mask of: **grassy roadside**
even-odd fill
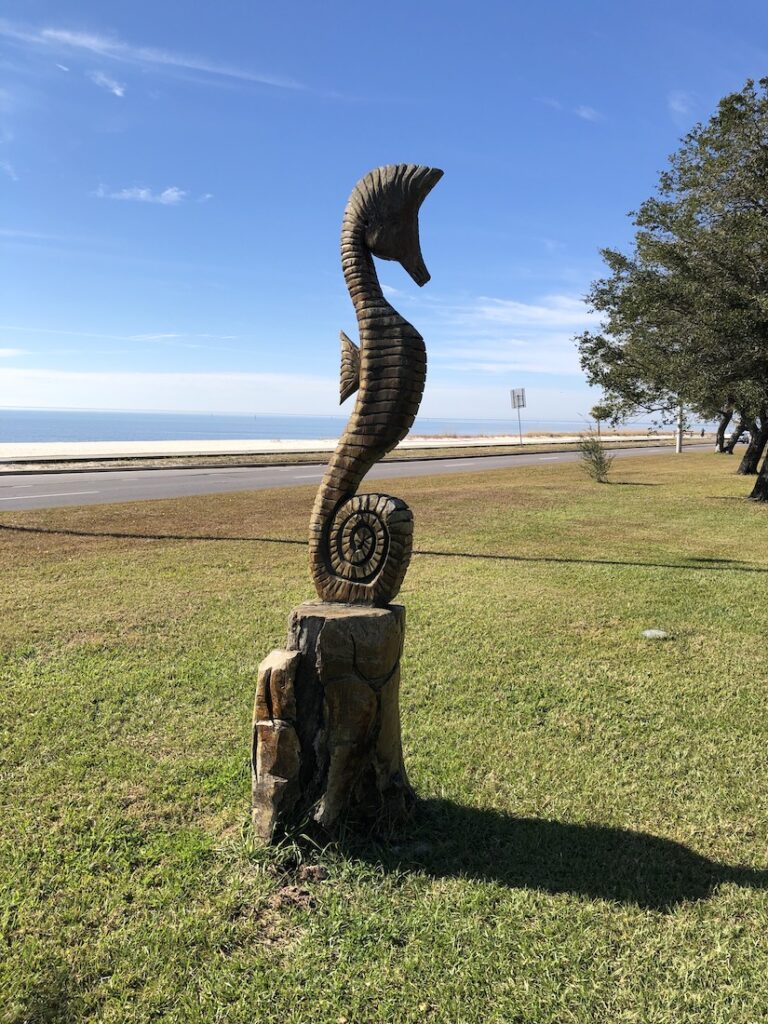
[[[415,824],[387,849],[369,843],[322,850],[259,851],[248,838],[248,730],[257,661],[283,639],[288,611],[309,594],[304,543],[311,488],[5,515],[0,519],[1,853],[0,870],[0,1021],[197,1022],[319,1024],[643,1022],[750,1024],[768,1017],[768,736],[764,648],[768,620],[768,521],[764,508],[750,504],[730,462],[705,453],[674,458],[638,457],[615,465],[610,487],[591,484],[571,465],[397,481],[396,492],[415,508],[418,548],[403,591],[409,621],[402,683],[406,763],[424,803]],[[670,631],[670,641],[649,643],[640,632],[651,625]],[[312,880],[307,861],[328,868],[326,881]]]
[[[86,460],[36,463],[32,462],[0,462],[0,474],[23,472],[70,472],[115,469],[225,468],[270,465],[283,465],[326,464],[330,452],[275,452],[259,454],[220,456],[166,456],[155,458],[133,458]],[[499,445],[434,448],[397,448],[381,461],[418,461],[429,459],[475,457],[479,455],[507,455],[530,454],[577,450],[576,443],[551,442],[551,444],[529,445]],[[650,438],[642,441],[611,441],[608,446],[612,448],[670,446],[675,442],[667,438]]]

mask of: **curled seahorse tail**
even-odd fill
[[[311,557],[313,579],[320,598],[327,601],[386,605],[399,591],[406,573],[412,552],[413,516],[410,507],[401,499],[383,494],[354,494],[339,503],[324,529],[313,533]]]

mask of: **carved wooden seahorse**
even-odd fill
[[[420,287],[430,279],[420,251],[418,213],[424,199],[444,173],[439,169],[409,164],[380,167],[358,181],[347,204],[342,224],[341,249],[343,272],[358,319],[360,346],[359,350],[342,331],[341,402],[358,390],[355,407],[333,454],[316,497],[310,523],[310,562],[313,579],[320,598],[327,601],[385,605],[399,592],[411,555],[413,520],[410,508],[402,500],[382,494],[356,494],[357,488],[370,468],[406,436],[418,411],[426,378],[426,352],[422,336],[385,300],[371,256],[398,261]]]

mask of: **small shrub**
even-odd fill
[[[601,439],[593,434],[588,434],[581,437],[578,445],[582,467],[587,474],[598,483],[606,483],[615,456],[609,455]]]

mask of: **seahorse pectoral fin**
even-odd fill
[[[359,349],[343,331],[340,332],[341,348],[340,394],[340,404],[358,390],[359,386],[360,364],[360,354]]]

